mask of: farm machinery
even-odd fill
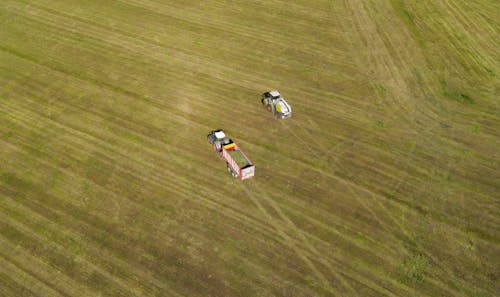
[[[213,147],[214,151],[219,154],[220,157],[226,161],[227,168],[228,172],[235,178],[238,178],[242,180],[245,180],[253,177],[255,172],[255,166],[240,148],[240,147],[229,138],[227,138],[224,132],[220,130],[213,130],[209,133],[207,137],[209,142]]]
[[[292,115],[292,111],[291,107],[285,100],[277,90],[266,92],[262,94],[261,101],[263,105],[268,111],[273,113],[276,118],[281,119],[290,118]]]

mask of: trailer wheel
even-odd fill
[[[266,107],[267,111],[270,112],[272,111],[272,108],[270,104],[269,103]]]
[[[230,175],[234,178],[238,177],[237,176],[227,162],[227,170]]]

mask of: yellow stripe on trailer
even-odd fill
[[[235,143],[231,143],[223,146],[225,148],[223,149],[229,150],[235,147]]]

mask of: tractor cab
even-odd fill
[[[226,137],[225,133],[221,130],[217,130],[212,130],[208,136],[208,142],[213,145],[215,151],[220,152],[222,151],[222,147],[227,148],[225,149],[230,149],[233,142],[231,139]]]
[[[221,141],[225,139],[226,137],[225,133],[221,130],[217,130],[213,132],[214,135],[217,140],[221,140]]]
[[[282,96],[281,95],[277,90],[272,90],[274,91],[271,91],[267,93],[265,93],[266,95],[272,99],[278,99]]]

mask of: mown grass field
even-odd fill
[[[492,0],[411,1],[407,0],[226,1],[94,0],[1,0],[0,9],[0,296],[468,296],[475,297],[498,296],[500,289],[500,209],[499,2]],[[229,177],[224,164],[205,141],[207,132],[222,127],[256,164],[256,177],[244,183]],[[260,94],[270,89],[279,89],[294,109],[294,118],[277,122],[260,106]]]

